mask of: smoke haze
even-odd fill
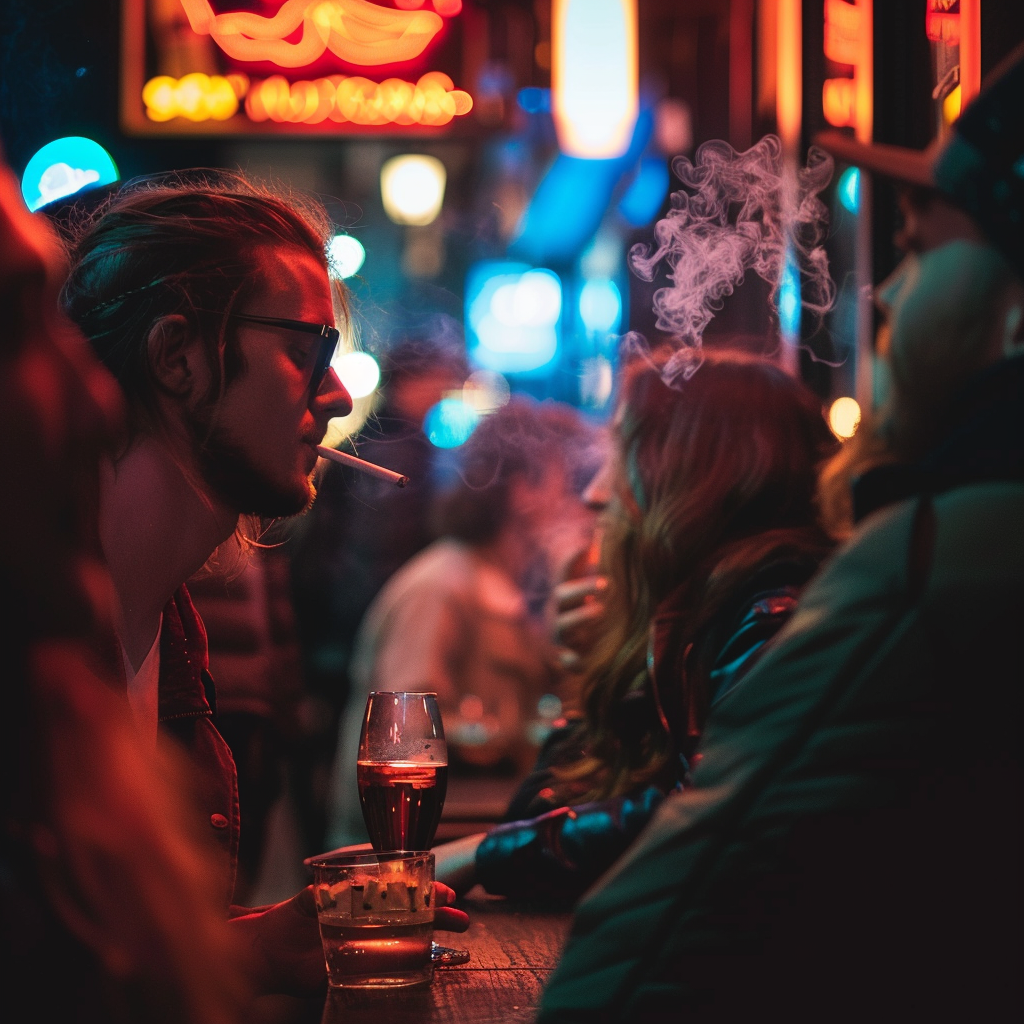
[[[821,317],[832,305],[836,294],[823,245],[827,226],[827,208],[818,196],[832,178],[833,158],[815,146],[810,148],[806,168],[788,170],[779,138],[768,134],[742,154],[723,141],[709,141],[698,148],[694,160],[677,155],[671,166],[685,188],[672,194],[669,211],[654,227],[655,247],[637,244],[630,251],[629,264],[639,277],[652,282],[663,260],[671,284],[654,292],[654,306],[658,329],[670,334],[679,348],[662,370],[667,382],[681,373],[688,379],[700,364],[702,337],[707,325],[751,269],[771,286],[771,311],[776,317],[788,249],[799,270],[803,308]]]

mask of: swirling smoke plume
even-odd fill
[[[787,257],[799,268],[803,308],[820,317],[832,306],[836,294],[823,245],[827,226],[827,208],[818,196],[830,181],[834,165],[830,155],[812,146],[806,167],[788,169],[779,137],[768,134],[742,154],[723,141],[709,141],[698,148],[694,160],[677,155],[671,166],[685,188],[672,194],[668,213],[654,227],[656,247],[637,244],[630,251],[629,262],[636,275],[651,282],[663,260],[672,285],[658,289],[653,299],[658,329],[671,336],[678,349],[661,370],[667,383],[682,373],[687,380],[700,365],[702,337],[706,327],[750,269],[772,286],[770,302],[776,318]]]

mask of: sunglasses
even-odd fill
[[[340,331],[336,327],[325,324],[317,324],[283,318],[235,313],[229,313],[230,317],[245,321],[319,336],[322,340],[315,362],[310,382],[310,395],[316,395],[328,371],[340,337]]]

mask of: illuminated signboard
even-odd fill
[[[855,4],[848,3],[844,0],[826,0],[824,23],[824,54],[833,63],[848,67],[852,73],[826,79],[823,86],[823,111],[829,123],[838,127],[853,126],[856,121],[856,68],[858,61],[860,45],[860,12]]]
[[[859,141],[870,141],[873,121],[873,0],[824,0],[824,55],[834,68],[834,75],[825,79],[822,92],[823,113],[828,122],[837,127],[852,127]]]
[[[960,0],[928,0],[928,7],[926,15],[926,33],[929,40],[944,43],[948,45],[959,45],[960,39]]]
[[[138,135],[306,133],[324,135],[365,134],[421,135],[456,129],[472,111],[473,100],[464,80],[463,40],[472,11],[463,9],[462,0],[187,0],[122,0],[121,120],[125,132]]]

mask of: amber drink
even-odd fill
[[[446,794],[448,761],[445,737],[435,694],[431,692],[392,691],[373,691],[368,697],[358,751],[357,780],[363,818],[375,852],[430,849],[440,820]]]
[[[363,816],[371,842],[375,850],[424,850],[431,846],[442,813],[447,787],[447,765],[394,762],[358,761],[357,766],[357,780]]]
[[[420,853],[343,855],[313,860],[314,892],[330,987],[346,989],[389,989],[427,984],[432,980],[431,946],[434,916],[434,859],[431,853]]]

